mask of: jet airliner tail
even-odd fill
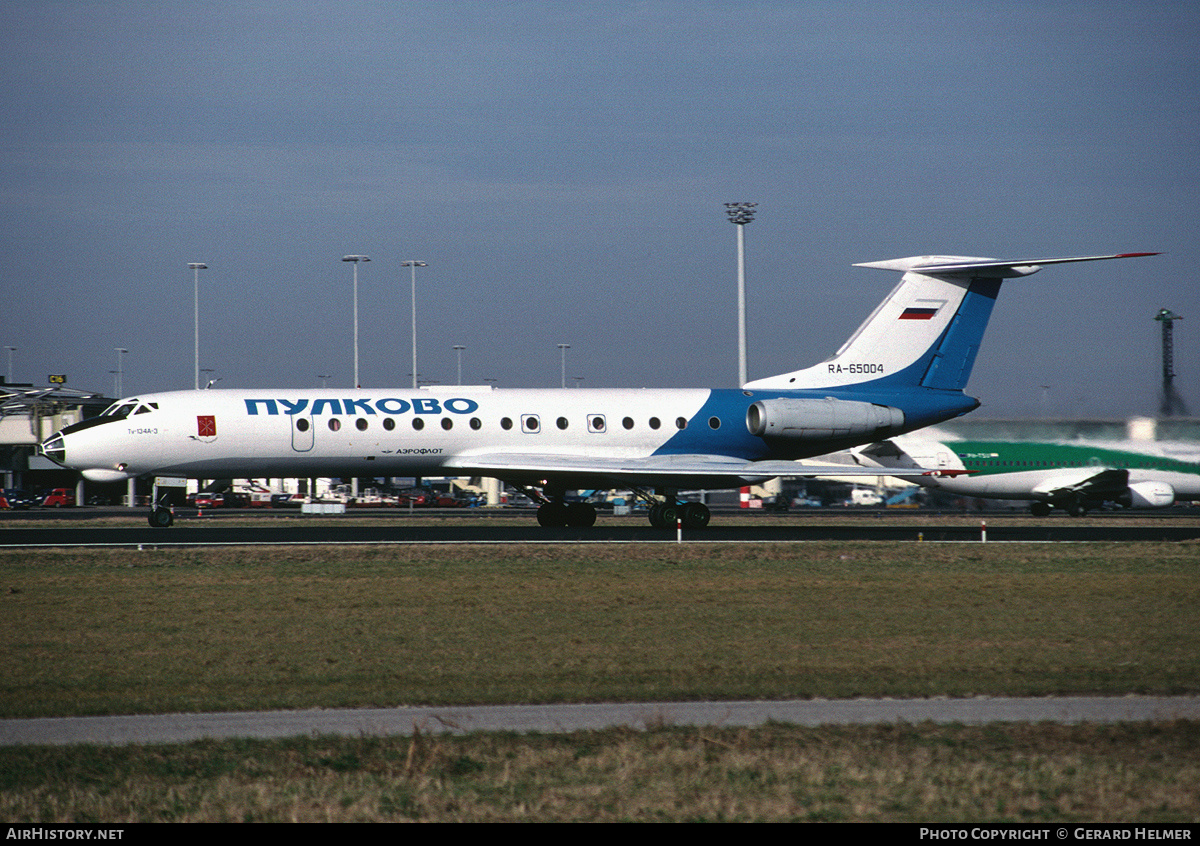
[[[855,265],[904,272],[900,282],[833,357],[812,367],[746,383],[744,387],[760,389],[816,389],[868,384],[882,388],[913,387],[961,391],[966,385],[1003,279],[1031,275],[1046,265],[1153,255],[1157,253],[1127,253],[1113,255],[1012,261],[960,256],[920,256]]]

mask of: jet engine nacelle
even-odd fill
[[[752,434],[766,439],[804,442],[811,441],[861,437],[865,439],[883,438],[896,433],[903,427],[905,417],[902,409],[872,403],[831,399],[799,399],[782,398],[757,401],[748,408],[746,421],[748,429]]]
[[[1162,508],[1172,506],[1175,502],[1175,492],[1171,485],[1164,482],[1154,481],[1132,483],[1123,494],[1117,500],[1121,506],[1135,508]]]

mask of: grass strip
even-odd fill
[[[272,741],[200,742],[170,746],[8,748],[0,750],[0,818],[15,822],[374,822],[666,821],[1073,822],[1196,823],[1200,817],[1200,722],[1151,725],[993,725],[985,727],[910,725],[813,729],[772,724],[758,729],[663,728],[647,732],[619,730],[551,735],[482,734],[348,739],[323,737]]]
[[[944,695],[1174,694],[1200,691],[1199,544],[953,545],[831,542],[810,544],[232,548],[189,550],[0,551],[0,717],[433,704]]]

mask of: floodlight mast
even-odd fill
[[[452,347],[456,351],[457,357],[457,384],[461,386],[462,384],[462,352],[466,349],[465,345],[457,344]]]
[[[748,382],[746,314],[745,266],[744,226],[753,220],[757,203],[753,202],[733,202],[725,204],[729,221],[737,226],[738,264],[738,387]]]
[[[412,336],[412,385],[414,389],[418,388],[417,357],[417,331],[416,308],[416,282],[415,273],[417,267],[428,267],[427,262],[418,260],[407,260],[401,262],[401,266],[411,268],[411,304],[412,326],[411,332]]]
[[[114,348],[117,355],[117,369],[115,372],[115,386],[114,391],[116,399],[121,399],[123,392],[123,356],[129,352],[127,348]]]
[[[1182,319],[1182,317],[1163,307],[1154,319],[1162,323],[1162,392],[1160,408],[1160,416],[1165,417],[1188,414],[1186,405],[1174,386],[1173,321]]]
[[[194,270],[194,385],[194,389],[199,390],[200,369],[199,364],[199,344],[198,340],[199,332],[198,307],[198,275],[200,270],[208,269],[207,265],[202,262],[192,262],[188,264],[188,268]]]
[[[354,388],[361,387],[359,377],[359,344],[358,321],[358,294],[357,271],[359,262],[369,262],[370,258],[365,255],[354,254],[343,257],[342,262],[353,262],[353,324]]]
[[[560,343],[557,345],[560,350],[560,387],[565,389],[565,354],[567,349],[570,349],[570,344]]]

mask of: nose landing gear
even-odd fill
[[[172,477],[156,477],[153,485],[151,498],[152,510],[148,518],[150,526],[156,528],[168,528],[174,523],[174,515],[166,493],[160,494],[160,488],[181,487],[186,487],[187,479]]]
[[[148,519],[150,527],[161,528],[166,528],[172,526],[174,519],[173,512],[169,508],[158,506],[151,511]]]

